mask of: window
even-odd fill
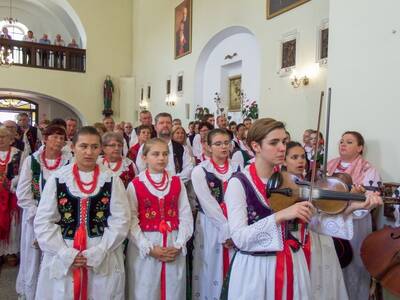
[[[37,123],[38,113],[38,109],[39,109],[37,104],[28,100],[15,98],[0,98],[0,122],[7,120],[16,120],[17,113],[26,112],[30,116],[31,124],[33,125]]]
[[[1,20],[0,25],[1,28],[6,27],[8,30],[8,34],[11,35],[12,39],[15,40],[23,40],[24,35],[26,35],[28,30],[27,26],[26,26],[23,24],[18,22],[11,24],[7,21],[2,21]]]

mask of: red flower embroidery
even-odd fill
[[[59,204],[63,206],[68,202],[68,199],[66,198],[62,198],[60,199],[59,200]]]
[[[109,203],[109,198],[107,197],[103,197],[101,200],[101,202],[105,205]]]

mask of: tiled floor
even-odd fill
[[[3,300],[15,300],[17,299],[17,295],[15,289],[15,284],[18,271],[18,265],[17,267],[13,267],[3,266],[0,270],[0,299]]]

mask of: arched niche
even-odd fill
[[[43,117],[44,114],[47,119],[62,118],[64,119],[69,118],[74,118],[78,120],[80,124],[87,124],[86,120],[82,113],[77,109],[68,103],[68,101],[59,99],[51,96],[36,92],[32,91],[13,89],[0,88],[0,98],[4,97],[25,99],[33,102],[39,105],[39,122]]]
[[[14,0],[12,3],[12,17],[18,19],[18,21],[25,25],[34,32],[35,36],[38,40],[42,37],[43,33],[47,33],[52,41],[53,41],[57,32],[61,34],[66,44],[68,44],[71,40],[73,36],[82,48],[86,48],[87,44],[87,36],[83,25],[78,15],[67,0]],[[7,0],[0,0],[0,16],[9,16],[10,13],[9,8],[11,3]]]
[[[247,28],[240,26],[233,26],[224,29],[216,34],[209,40],[200,53],[195,69],[194,104],[207,107],[215,113],[216,107],[213,100],[216,92],[220,93],[224,107],[228,107],[229,103],[229,78],[236,76],[241,76],[242,80],[242,88],[246,94],[247,98],[258,102],[260,98],[260,68],[261,62],[259,45],[254,34]],[[239,120],[241,116],[241,112],[231,113],[227,112],[232,116],[234,120]]]

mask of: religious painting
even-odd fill
[[[267,19],[270,19],[274,17],[292,9],[296,7],[309,1],[311,0],[267,0]]]
[[[320,41],[321,41],[320,48],[320,59],[324,59],[328,57],[328,47],[329,29],[327,28],[320,31],[321,36]]]
[[[183,74],[179,74],[181,75],[178,75],[177,80],[177,91],[178,93],[182,93],[183,91]]]
[[[169,95],[171,94],[171,81],[169,78],[166,83],[166,94]]]
[[[241,77],[240,75],[238,76],[230,77],[229,80],[229,105],[228,110],[232,112],[240,111],[241,109]]]
[[[292,39],[294,40],[287,41],[282,43],[282,54],[281,69],[283,69],[291,67],[296,65],[296,39]]]
[[[192,0],[185,0],[179,4],[175,9],[175,48],[174,46],[175,59],[177,59],[191,53],[192,35]]]

